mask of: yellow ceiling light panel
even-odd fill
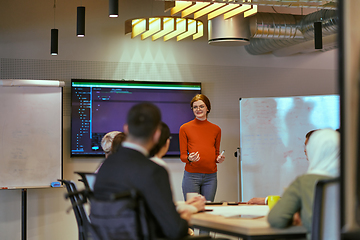
[[[152,35],[162,30],[163,25],[162,23],[163,19],[159,17],[154,17],[156,18],[149,18],[149,30],[145,31],[141,36],[142,41],[143,40]]]
[[[208,20],[210,20],[220,15],[232,10],[236,8],[238,8],[241,6],[238,4],[225,4],[227,5],[219,9],[208,14]]]
[[[193,40],[194,40],[203,36],[203,23],[199,21],[197,21],[197,33],[193,35]]]
[[[187,31],[187,19],[181,18],[176,18],[176,30],[164,36],[164,41],[167,41],[181,34],[186,31]]]
[[[203,8],[204,8],[210,5],[212,3],[208,2],[197,2],[196,4],[182,11],[181,16],[183,18],[200,10]]]
[[[192,35],[197,33],[197,21],[192,19],[188,19],[187,22],[187,31],[177,36],[177,41],[180,41]]]
[[[251,5],[243,5],[240,7],[235,9],[224,14],[224,19],[226,19],[230,18],[234,16],[250,9],[251,9]]]
[[[184,10],[193,5],[195,5],[195,2],[189,1],[176,1],[175,4],[175,8],[174,6],[171,10],[171,15],[174,15]]]
[[[205,15],[216,10],[225,6],[226,6],[226,3],[213,3],[208,6],[194,13],[194,19],[196,19]]]
[[[132,21],[132,27],[131,38],[133,38],[139,35],[148,30],[148,25],[146,19],[135,19],[133,20]]]
[[[199,20],[192,19],[188,18],[172,17],[167,17],[160,16],[156,17],[135,19],[129,19],[125,21],[125,34],[131,33],[132,38],[141,35],[141,41],[151,36],[153,41],[162,38],[167,41],[177,36],[177,41],[184,39],[192,35],[194,40],[202,36],[203,36],[203,23]]]
[[[176,23],[175,19],[171,17],[171,18],[164,17],[163,20],[163,25],[162,30],[156,33],[152,36],[152,40],[154,41],[176,30]]]
[[[248,10],[249,11],[244,12],[244,16],[245,18],[253,15],[257,13],[257,5],[252,5],[252,9]]]

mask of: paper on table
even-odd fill
[[[219,207],[209,206],[205,206],[205,209],[212,209],[214,210],[210,212],[206,212],[209,214],[220,215],[226,217],[232,217],[238,215],[250,215],[265,216],[267,215],[269,211],[269,207],[266,205],[241,205],[239,206],[223,206]]]

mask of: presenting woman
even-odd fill
[[[207,119],[208,114],[210,113],[211,107],[209,99],[204,94],[198,94],[191,100],[190,104],[194,114],[195,119],[182,125],[179,132],[180,150],[180,157],[181,161],[186,163],[182,185],[183,193],[185,201],[187,200],[187,193],[194,192],[201,194],[209,201],[214,201],[217,187],[217,163],[221,163],[225,160],[225,156],[220,153],[221,130],[217,125],[210,123]]]

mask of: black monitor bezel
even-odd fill
[[[200,88],[199,92],[200,94],[202,90],[202,86],[201,82],[186,82],[164,81],[145,81],[127,80],[121,79],[123,80],[112,80],[90,79],[77,79],[73,78],[72,80],[71,78],[70,95],[71,95],[70,102],[70,107],[71,111],[70,116],[70,157],[82,158],[86,157],[93,158],[101,158],[105,157],[105,154],[74,154],[72,151],[72,140],[73,142],[72,135],[73,127],[72,110],[72,105],[73,101],[72,97],[73,85],[74,82],[89,82],[94,84],[99,83],[103,84],[106,83],[112,83],[117,84],[121,83],[132,84],[143,84],[148,85],[146,84],[162,85],[166,84],[167,85],[172,85],[177,86],[182,85],[186,86],[190,85],[199,86]],[[177,154],[167,154],[163,157],[166,158],[177,158],[181,155]]]

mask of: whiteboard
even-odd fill
[[[243,201],[247,201],[254,197],[265,197],[269,195],[282,195],[283,191],[299,175],[306,173],[308,167],[308,163],[304,151],[304,143],[306,133],[313,129],[328,128],[336,129],[340,127],[339,95],[323,95],[321,96],[305,96],[270,98],[246,98],[240,99],[240,138],[241,160],[241,193]]]
[[[49,86],[6,86],[6,84],[0,84],[0,154],[0,188],[6,187],[11,188],[26,188],[49,187],[51,182],[56,181],[62,178],[62,87]]]

